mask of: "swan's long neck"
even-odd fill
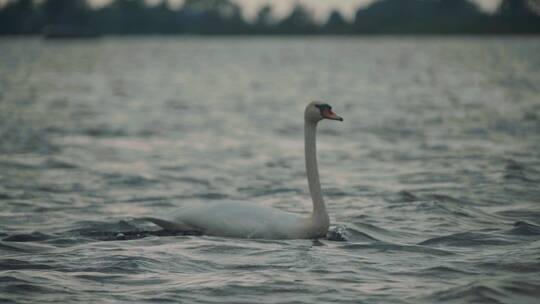
[[[324,201],[322,196],[317,163],[316,146],[316,130],[317,124],[306,120],[304,129],[305,137],[305,160],[306,170],[309,188],[313,204],[313,217],[319,224],[328,227],[329,220]]]

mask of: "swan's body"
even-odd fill
[[[320,232],[316,235],[310,234],[311,227],[309,218],[305,218],[295,214],[282,211],[278,209],[261,206],[252,203],[231,201],[221,201],[202,205],[187,211],[176,218],[174,222],[182,223],[195,230],[200,227],[204,227],[204,234],[230,237],[247,238],[280,239],[303,238],[314,238],[326,233],[327,227],[321,227]]]
[[[185,211],[172,222],[151,218],[146,219],[166,229],[190,230],[209,235],[244,238],[287,239],[296,239],[317,238],[326,236],[329,226],[329,218],[321,192],[316,155],[316,131],[317,123],[323,119],[342,120],[342,118],[334,114],[329,105],[317,102],[312,102],[306,108],[304,117],[305,123],[304,131],[305,135],[305,150],[306,170],[309,188],[313,203],[313,210],[310,216],[303,217],[299,215],[250,203],[226,201],[203,204]]]

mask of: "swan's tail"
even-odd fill
[[[203,230],[197,227],[180,222],[173,222],[157,218],[148,217],[140,218],[141,219],[152,223],[156,225],[165,230],[177,232],[181,232],[187,234],[203,234],[204,232]]]

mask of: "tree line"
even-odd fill
[[[241,7],[228,0],[186,0],[180,8],[171,8],[166,0],[156,5],[149,5],[143,0],[115,0],[102,8],[91,8],[85,0],[11,0],[0,8],[0,35],[33,35],[40,34],[64,36],[80,36],[158,34],[238,35],[301,35],[412,34],[540,34],[540,1],[526,0],[504,0],[494,13],[487,13],[479,9],[474,3],[467,0],[380,0],[357,10],[353,20],[347,20],[337,11],[332,11],[325,23],[317,22],[309,10],[297,3],[290,14],[278,20],[274,17],[272,7],[268,5],[261,8],[253,21],[248,22],[243,18]]]

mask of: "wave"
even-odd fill
[[[344,226],[343,224],[339,226],[334,226],[330,228],[327,234],[327,239],[333,241],[346,241],[359,242],[364,241],[368,242],[375,241],[379,241],[378,239],[366,233],[356,229]]]
[[[416,245],[409,245],[380,242],[376,243],[355,243],[342,245],[341,248],[346,249],[359,250],[357,249],[367,250],[371,249],[382,252],[403,252],[422,253],[430,255],[443,256],[448,256],[456,254],[446,250],[431,248],[431,247]]]
[[[518,221],[514,223],[514,227],[504,233],[512,235],[529,236],[540,236],[540,226],[539,226],[522,221]]]
[[[502,236],[492,234],[476,232],[465,232],[461,233],[457,233],[445,236],[435,237],[418,243],[418,245],[426,245],[430,246],[435,245],[439,245],[461,247],[481,246],[486,245],[511,245],[516,243],[516,241],[510,240]]]
[[[509,210],[505,210],[496,212],[497,215],[515,220],[526,220],[531,221],[539,225],[540,225],[540,211],[533,210],[529,209],[513,209]]]
[[[502,284],[501,288],[514,294],[518,294],[536,298],[537,300],[540,296],[540,283],[536,282],[532,280],[528,281],[521,280],[517,281],[518,280],[511,280],[513,281],[506,282]]]
[[[16,259],[3,259],[1,260],[0,261],[0,271],[15,270],[36,270],[51,269],[54,267],[48,266],[50,265],[34,263]]]
[[[9,236],[3,239],[3,241],[12,242],[35,242],[44,241],[49,239],[54,238],[54,236],[46,234],[39,232],[31,232],[33,233],[23,234],[17,234]]]
[[[520,280],[505,280],[501,281],[489,280],[478,281],[441,291],[431,294],[428,298],[435,302],[440,302],[455,301],[471,303],[508,303],[509,298],[511,303],[535,303],[540,293],[540,285],[532,278],[528,279],[524,278]]]
[[[485,232],[464,232],[431,238],[418,243],[420,245],[429,245],[465,247],[491,245],[502,246],[515,244],[526,239],[536,240],[540,239],[540,226],[535,225],[522,221],[514,222],[513,228],[506,230],[500,230],[496,232],[487,233]]]
[[[469,284],[452,288],[432,294],[429,298],[435,302],[457,301],[469,303],[504,303],[506,299],[506,295],[496,289],[484,284],[474,283],[473,284]]]
[[[430,267],[413,271],[406,271],[394,272],[391,274],[398,275],[416,276],[423,277],[431,277],[442,278],[440,277],[449,278],[460,278],[466,275],[480,275],[480,273],[467,271],[453,267],[447,266],[436,266]]]

